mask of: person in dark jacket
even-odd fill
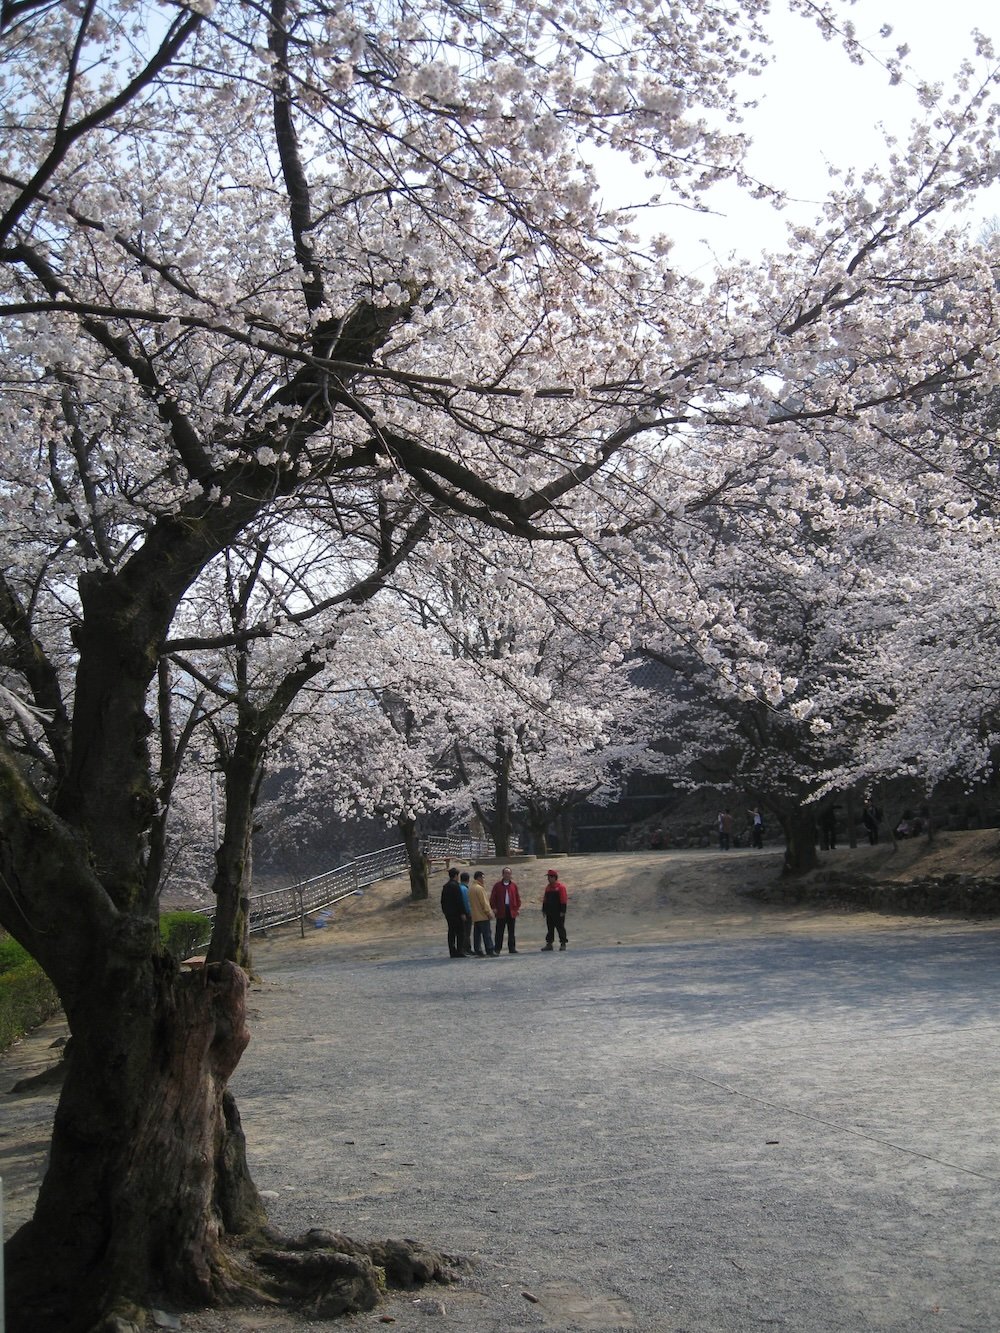
[[[446,918],[449,955],[453,958],[465,957],[464,939],[466,916],[465,901],[457,869],[452,869],[449,873],[449,878],[441,891],[441,909]]]
[[[547,927],[546,942],[542,951],[552,951],[556,932],[558,931],[560,942],[560,952],[567,948],[568,939],[565,924],[568,896],[566,886],[560,881],[556,870],[549,870],[547,874],[547,881],[543,896],[542,908]]]

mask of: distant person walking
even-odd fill
[[[719,846],[720,850],[729,850],[732,842],[733,824],[733,818],[731,813],[728,808],[718,814],[718,826]]]
[[[518,888],[512,877],[511,867],[504,867],[500,879],[493,886],[490,896],[490,904],[496,919],[495,953],[501,953],[505,931],[508,939],[508,952],[513,955],[517,952],[515,938],[515,923],[521,904]]]
[[[470,890],[470,895],[474,936],[474,952],[476,956],[495,956],[494,942],[490,901],[486,891],[483,872],[478,870],[474,875]]]
[[[546,941],[542,951],[553,951],[555,933],[558,931],[560,942],[560,952],[567,948],[568,939],[565,924],[568,896],[566,886],[560,881],[556,870],[548,870],[547,881],[543,896],[542,909],[546,922]]]
[[[466,915],[461,883],[457,869],[452,869],[441,893],[441,909],[447,920],[447,935],[449,954],[451,958],[465,957],[464,938]]]

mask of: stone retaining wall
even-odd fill
[[[919,877],[903,882],[881,881],[862,875],[846,876],[836,872],[820,872],[798,881],[783,881],[756,894],[764,902],[816,902],[831,905],[842,904],[857,908],[890,913],[912,913],[921,915],[958,914],[966,916],[1000,916],[1000,880],[957,873]]]

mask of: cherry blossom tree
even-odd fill
[[[227,619],[214,633],[190,632],[166,640],[164,663],[173,664],[199,685],[214,706],[203,714],[213,739],[215,769],[224,779],[224,816],[212,889],[217,906],[208,960],[225,959],[237,938],[236,961],[249,969],[249,907],[253,825],[270,750],[282,732],[301,718],[295,704],[300,694],[335,665],[338,642],[357,607],[376,596],[393,570],[411,554],[430,526],[427,511],[418,511],[412,522],[381,501],[368,516],[356,506],[350,517],[342,504],[332,535],[324,522],[282,524],[280,547],[274,547],[260,534],[242,550],[227,550],[222,604]]]
[[[726,512],[728,522],[696,561],[693,541],[686,544],[683,566],[667,551],[657,573],[665,592],[654,611],[634,623],[639,655],[658,666],[665,694],[658,711],[670,774],[679,785],[718,788],[737,812],[756,807],[785,833],[785,872],[800,873],[816,866],[817,798],[826,791],[829,770],[852,755],[852,733],[814,716],[813,692],[831,686],[843,661],[843,647],[856,627],[845,610],[853,581],[839,560],[831,566],[816,517],[780,532],[766,516],[733,500]],[[687,619],[670,619],[671,601],[677,611],[688,605]],[[838,544],[846,540],[846,523],[837,529]],[[654,561],[647,572],[652,585]]]
[[[886,410],[867,436],[868,455],[832,468],[807,447],[749,487],[750,468],[685,543],[648,537],[642,591],[647,605],[630,612],[636,645],[670,674],[668,727],[677,778],[732,789],[769,812],[786,831],[788,870],[812,868],[816,828],[841,792],[850,818],[852,796],[888,778],[914,777],[930,790],[947,777],[972,781],[988,773],[996,740],[996,697],[988,683],[995,516],[995,408],[958,388],[924,398],[917,411]],[[932,299],[924,318],[938,317]]]
[[[892,476],[892,458],[887,459],[871,509],[869,539],[852,553],[844,551],[842,582],[851,589],[833,616],[842,626],[837,654],[828,671],[807,690],[811,726],[851,736],[851,747],[825,774],[829,785],[872,787],[887,778],[909,777],[921,784],[929,797],[935,786],[948,779],[973,784],[991,776],[998,735],[997,697],[989,668],[995,639],[996,544],[995,457],[995,412],[989,405],[973,413],[935,410],[935,432],[927,432],[910,461],[920,465],[893,487],[891,505],[886,504],[886,481]]]
[[[158,822],[176,763],[165,722],[153,764],[151,694],[164,658],[188,652],[178,614],[199,581],[216,578],[256,527],[323,510],[335,524],[364,502],[461,516],[528,541],[575,541],[601,588],[630,567],[633,534],[650,520],[684,533],[715,494],[807,450],[834,483],[892,429],[911,444],[922,430],[926,399],[951,383],[987,391],[996,379],[996,327],[990,259],[932,221],[996,171],[993,53],[961,74],[955,99],[934,105],[884,174],[839,180],[818,226],[794,232],[786,256],[700,284],[673,271],[666,239],[640,241],[627,218],[603,207],[590,156],[594,147],[629,153],[673,202],[696,207],[705,188],[727,176],[757,191],[744,172],[732,90],[741,71],[762,64],[765,0],[658,7],[585,0],[574,8],[462,10],[438,1],[371,12],[323,2],[91,0],[72,6],[14,0],[0,8],[0,69],[5,117],[0,179],[0,615],[4,700],[0,738],[0,922],[37,957],[57,986],[75,1040],[36,1213],[7,1249],[15,1329],[123,1329],[140,1324],[151,1291],[187,1303],[281,1294],[280,1258],[250,1266],[228,1242],[264,1234],[263,1208],[243,1163],[239,1117],[226,1084],[247,1042],[237,872],[220,879],[220,927],[204,974],[180,974],[157,943]],[[322,1283],[340,1262],[327,1255],[315,1308],[365,1308],[378,1289],[371,1255],[348,1263],[351,1295]],[[833,31],[838,6],[791,3]],[[232,649],[240,654],[239,597],[226,603]],[[922,303],[932,290],[943,318],[920,322]]]
[[[368,606],[338,644],[334,686],[318,683],[306,730],[298,732],[284,752],[283,764],[298,771],[297,799],[318,809],[328,805],[397,824],[407,846],[416,845],[418,820],[429,815],[463,821],[475,816],[496,842],[500,856],[509,853],[511,819],[530,824],[540,845],[549,823],[583,799],[611,799],[630,769],[647,762],[645,737],[636,735],[646,700],[628,681],[620,649],[608,640],[599,594],[563,544],[521,550],[507,539],[486,538],[477,527],[465,523],[441,525],[437,538],[393,580],[389,594]],[[411,857],[415,896],[426,896],[426,876],[417,852]]]
[[[611,795],[629,770],[644,758],[644,745],[632,735],[640,709],[621,666],[621,651],[608,643],[591,584],[560,546],[519,551],[508,542],[489,541],[469,525],[458,525],[400,573],[389,596],[370,606],[339,645],[335,688],[321,691],[311,710],[309,729],[294,741],[284,760],[305,775],[298,794],[317,808],[328,802],[398,824],[406,842],[415,838],[417,819],[432,813],[463,821],[476,816],[507,855],[510,829],[497,818],[497,810],[533,823],[539,838],[553,818],[588,796]]]
[[[407,850],[412,898],[425,899],[429,892],[427,862],[420,845],[420,821],[424,816],[446,812],[451,803],[448,790],[454,783],[443,757],[450,750],[449,711],[459,690],[476,687],[473,678],[449,670],[448,656],[440,638],[412,617],[411,608],[391,592],[366,604],[340,635],[330,677],[317,680],[302,699],[302,724],[289,728],[276,758],[295,777],[290,787],[297,805],[320,813],[308,822],[315,824],[329,809],[348,818],[374,818],[397,830]]]
[[[643,692],[630,682],[603,595],[570,549],[564,546],[534,547],[517,553],[506,540],[470,533],[458,549],[461,570],[439,568],[436,590],[429,587],[419,603],[425,616],[439,624],[457,664],[473,670],[473,688],[455,696],[449,711],[450,750],[461,785],[456,795],[491,834],[501,857],[509,852],[512,822],[516,819],[529,828],[536,853],[545,855],[549,825],[587,798],[597,803],[613,799],[631,770],[650,762],[639,720],[648,704]]]

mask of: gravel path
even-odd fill
[[[256,1180],[271,1193],[273,1220],[292,1232],[320,1223],[361,1236],[410,1235],[476,1258],[479,1264],[456,1290],[424,1295],[444,1302],[446,1326],[467,1333],[531,1329],[723,1333],[778,1328],[824,1333],[882,1330],[984,1333],[999,1328],[996,1113],[999,1092],[997,928],[941,926],[868,933],[597,948],[454,962],[427,948],[417,956],[269,964],[253,1043],[236,1079]],[[402,1329],[426,1327],[419,1304],[398,1297],[387,1308]]]
[[[426,1329],[428,1313],[453,1333],[507,1333],[537,1330],[662,1333],[747,1333],[778,1328],[795,1333],[996,1333],[1000,1328],[997,1121],[1000,1081],[998,926],[770,912],[720,932],[716,903],[700,924],[686,907],[705,880],[706,860],[686,872],[679,859],[671,868],[678,937],[663,918],[654,943],[635,938],[664,893],[650,874],[647,905],[604,919],[579,896],[568,953],[539,954],[541,916],[525,915],[516,957],[451,962],[434,911],[377,937],[335,928],[298,941],[291,931],[259,945],[263,981],[252,988],[253,1039],[234,1080],[255,1179],[269,1199],[272,1221],[290,1234],[321,1225],[364,1237],[411,1236],[473,1260],[456,1286],[389,1298],[377,1312],[343,1322],[344,1328],[373,1327],[386,1318],[402,1331]],[[30,1206],[27,1178],[40,1167],[52,1094],[5,1099],[0,1168],[11,1183],[6,1229]],[[203,1333],[301,1333],[313,1324],[285,1313],[254,1311],[186,1315],[183,1328]],[[49,1029],[0,1061],[4,1087],[44,1058]],[[604,902],[615,905],[608,878],[591,867]]]

